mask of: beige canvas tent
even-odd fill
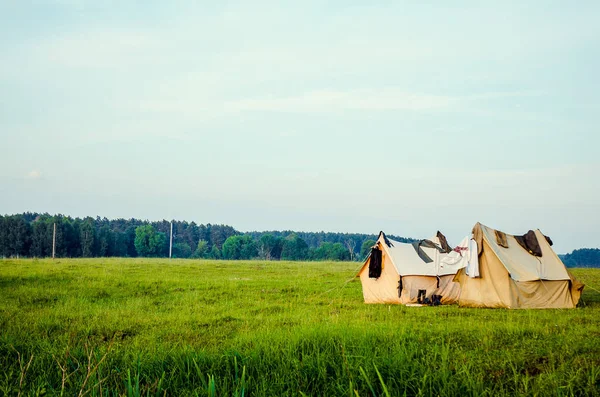
[[[387,238],[384,233],[380,232],[379,236],[363,266],[357,275],[361,281],[365,303],[387,303],[398,304],[417,303],[420,289],[424,297],[431,300],[434,295],[441,296],[441,303],[456,303],[459,293],[459,284],[452,281],[457,270],[448,267],[444,268],[440,266],[440,262],[450,250],[444,237],[440,233],[432,239],[419,241],[413,244],[402,243]]]
[[[469,307],[538,308],[573,308],[577,305],[584,285],[571,276],[562,262],[551,247],[551,240],[542,234],[539,230],[531,231],[522,236],[509,235],[477,223],[472,230],[473,238],[476,242],[479,255],[479,277],[469,277],[465,268],[459,270],[454,279],[461,287],[459,305]]]

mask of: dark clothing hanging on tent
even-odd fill
[[[369,278],[379,278],[381,274],[382,270],[382,251],[377,248],[372,248],[370,257],[369,266]]]
[[[433,259],[430,258],[421,247],[429,248],[433,248],[437,249],[441,254],[446,252],[439,246],[430,240],[425,239],[412,243],[413,248],[414,248],[418,255],[424,262],[429,263],[433,262]]]
[[[383,231],[380,231],[380,236],[382,235],[387,246],[389,247],[393,247],[393,245],[389,239],[388,239]]]
[[[525,242],[530,251],[536,256],[541,257],[542,255],[542,251],[534,231],[533,230],[529,230],[524,236]]]
[[[402,277],[400,276],[398,284],[398,297],[401,298],[401,294],[403,289]]]
[[[449,253],[453,250],[452,249],[449,245],[445,236],[439,231],[437,231],[436,237],[439,239],[440,243],[441,246],[445,253]]]
[[[538,257],[542,257],[542,251],[534,231],[530,229],[527,233],[522,236],[515,236],[515,238],[519,244],[531,254]]]
[[[429,263],[433,262],[433,259],[432,259],[421,249],[421,245],[424,240],[423,240],[412,243],[413,248],[414,248],[418,255],[424,262]]]
[[[526,244],[523,236],[514,236],[516,240],[522,248],[523,248],[528,251],[530,251],[529,250]]]
[[[507,238],[505,233],[497,230],[495,230],[495,234],[497,243],[498,245],[505,248],[509,248],[508,245]]]

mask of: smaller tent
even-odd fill
[[[538,230],[531,230],[523,236],[513,236],[477,223],[472,230],[473,240],[477,242],[479,268],[477,272],[469,275],[466,268],[459,270],[454,279],[461,287],[459,305],[469,307],[538,308],[574,308],[577,304],[584,286],[571,275],[551,247],[552,241]]]
[[[440,302],[445,304],[454,303],[458,300],[460,288],[458,283],[452,282],[457,268],[441,267],[441,261],[451,250],[447,243],[445,237],[439,232],[433,239],[422,240],[412,243],[402,243],[387,238],[384,233],[380,232],[378,239],[357,275],[361,281],[365,303],[384,303],[399,304],[418,303],[419,295],[430,300],[434,295],[441,296]]]

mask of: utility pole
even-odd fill
[[[56,223],[54,223],[53,226],[53,241],[52,252],[52,256],[53,260],[55,258],[55,254],[56,238]]]
[[[170,260],[172,256],[172,252],[173,234],[173,221],[171,221],[170,230],[170,240],[169,255]]]

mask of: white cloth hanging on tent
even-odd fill
[[[469,277],[479,277],[479,267],[477,242],[469,237],[465,237],[454,250],[441,260],[440,267],[445,268],[460,269],[466,267],[466,272]]]
[[[466,269],[466,273],[468,276],[473,278],[480,277],[479,266],[478,253],[478,249],[477,242],[471,238],[468,242],[468,264]]]

